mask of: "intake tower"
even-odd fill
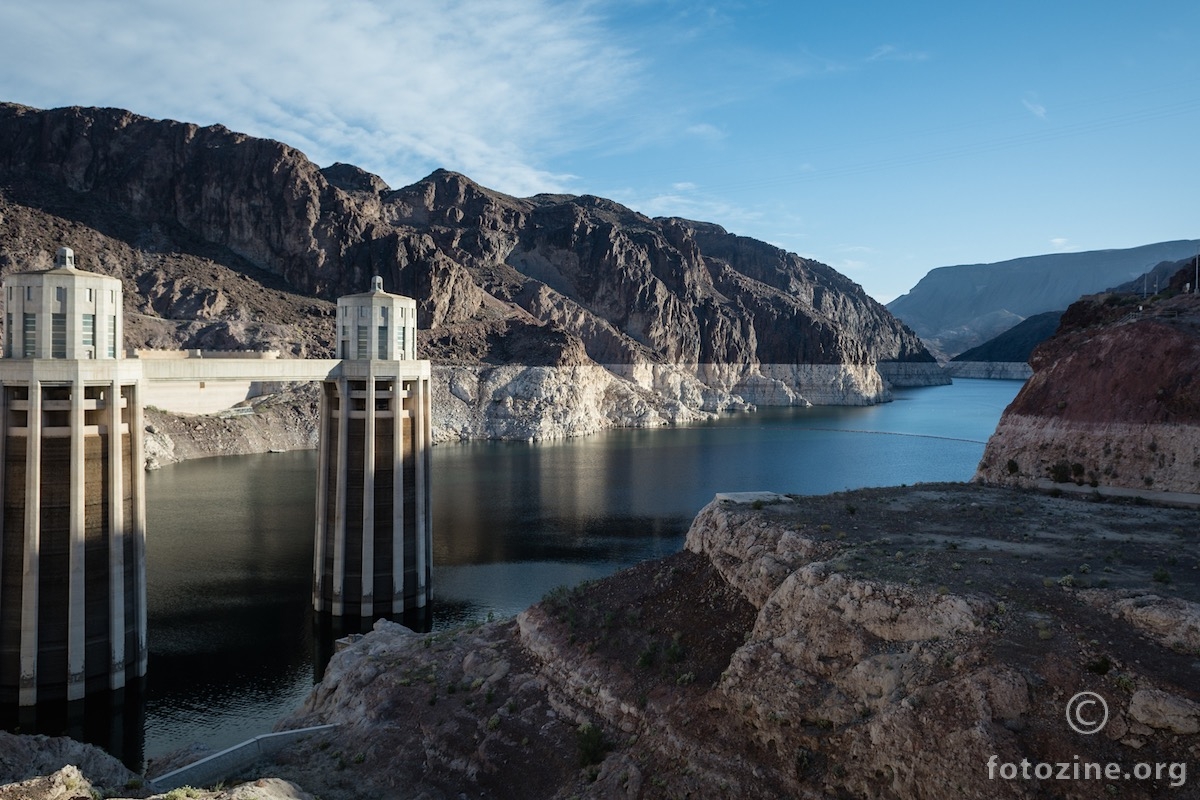
[[[375,276],[371,291],[339,298],[336,319],[340,363],[323,383],[320,417],[313,609],[339,617],[372,617],[426,611],[431,595],[430,447],[430,362],[415,360],[416,300],[384,292],[381,278]]]
[[[83,699],[86,692],[120,688],[146,672],[145,525],[141,405],[142,365],[122,356],[122,292],[120,280],[75,269],[72,249],[59,248],[53,269],[11,275],[4,281],[5,343],[0,372],[0,701],[29,706],[44,701]]]

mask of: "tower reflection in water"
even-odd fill
[[[140,772],[144,765],[146,702],[145,679],[130,681],[123,689],[88,694],[83,700],[42,702],[34,706],[21,707],[6,705],[0,710],[0,728],[24,734],[44,734],[50,736],[65,736],[103,748],[135,772]]]

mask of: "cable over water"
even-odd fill
[[[806,429],[818,431],[846,433],[887,435],[944,440],[986,445],[986,441],[956,437],[927,434],[890,431],[822,427],[812,427]]]

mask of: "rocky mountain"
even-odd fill
[[[1196,283],[1197,256],[1177,261],[1165,261],[1158,264],[1139,277],[1109,289],[1108,291],[1117,293],[1136,294],[1145,297],[1156,294],[1161,290],[1168,289],[1177,274],[1190,268],[1193,272],[1190,280],[1184,279],[1184,286]]]
[[[939,359],[948,359],[992,338],[1032,315],[1065,308],[1085,294],[1095,293],[1136,278],[1160,262],[1187,258],[1200,252],[1198,239],[1157,243],[1134,248],[1034,256],[996,263],[943,267],[932,270],[907,293],[888,304],[888,309],[918,333]]]
[[[988,483],[1022,486],[1073,483],[1092,486],[1200,494],[1200,295],[1181,292],[1194,279],[1191,266],[1173,276],[1166,292],[1146,300],[1136,294],[1105,294],[1087,297],[1072,305],[1063,315],[1058,333],[1035,350],[1030,361],[1034,374],[1004,413],[987,446],[976,477]]]
[[[45,111],[0,104],[0,273],[42,266],[60,244],[72,245],[82,267],[125,279],[128,345],[139,347],[277,348],[292,356],[323,355],[332,349],[332,303],[338,295],[362,290],[379,273],[387,289],[418,299],[419,350],[438,365],[443,435],[543,437],[584,433],[613,424],[659,424],[752,404],[873,403],[887,398],[887,383],[945,382],[919,339],[848,279],[826,266],[709,224],[674,218],[651,219],[603,198],[588,196],[509,197],[442,170],[397,191],[352,164],[320,168],[289,145],[211,127],[147,119],[119,109],[67,108]],[[509,398],[506,420],[494,418],[497,397]],[[557,405],[560,417],[548,419],[546,406]]]
[[[1063,311],[1053,311],[1031,316],[994,338],[980,345],[955,356],[951,361],[968,362],[1021,362],[1028,361],[1037,345],[1049,338],[1057,330]]]
[[[1035,347],[1050,337],[1056,330],[1063,312],[1054,311],[1032,316],[984,343],[957,355],[943,366],[952,377],[970,377],[1016,379],[1027,379],[1032,373],[1028,361]]]

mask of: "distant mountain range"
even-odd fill
[[[1160,262],[1183,260],[1200,252],[1200,240],[1179,240],[1132,248],[1034,256],[996,263],[942,267],[930,271],[911,291],[888,304],[888,309],[911,327],[940,359],[946,360],[988,340],[1036,314],[1063,309],[1085,294],[1096,293],[1138,278]]]

